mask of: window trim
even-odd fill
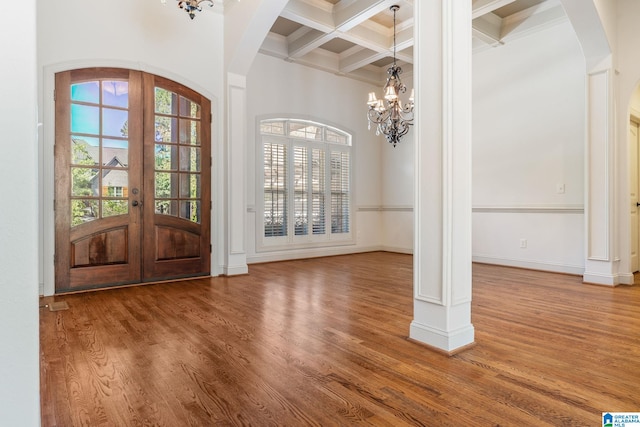
[[[255,222],[256,252],[261,252],[351,245],[355,244],[354,179],[354,152],[353,145],[354,137],[352,132],[321,120],[285,115],[257,116],[256,123],[256,217]],[[295,235],[295,220],[292,221],[295,188],[292,188],[293,161],[287,158],[286,170],[287,176],[287,234],[283,236],[265,236],[264,148],[265,141],[270,141],[285,144],[286,157],[293,156],[293,147],[298,146],[303,146],[311,150],[318,147],[323,151],[325,158],[325,165],[324,169],[325,181],[324,191],[325,234],[314,234],[312,231],[304,235]],[[348,152],[349,160],[349,207],[348,232],[333,234],[331,224],[331,152]],[[313,124],[322,128],[322,141],[289,135],[289,126],[291,122]],[[262,134],[260,125],[270,121],[281,121],[285,122],[284,134]],[[345,143],[326,141],[326,129],[346,137]]]

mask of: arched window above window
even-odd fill
[[[307,120],[287,119],[276,118],[264,120],[260,122],[260,133],[263,135],[275,135],[288,136],[292,138],[300,138],[308,140],[338,144],[351,146],[351,135],[334,127]]]

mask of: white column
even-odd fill
[[[223,225],[225,236],[222,273],[226,275],[247,274],[248,270],[246,255],[247,233],[246,213],[247,209],[247,131],[248,121],[246,105],[246,79],[252,63],[271,27],[289,0],[244,0],[240,2],[232,2],[225,10],[224,40],[225,50],[224,61],[226,73],[226,133],[225,144],[226,166],[224,187],[226,207]]]
[[[4,36],[0,40],[0,53],[2,60],[0,71],[0,91],[3,101],[0,105],[0,128],[3,134],[0,144],[5,156],[0,172],[0,181],[3,185],[0,207],[0,327],[0,424],[8,426],[40,426],[39,382],[38,283],[38,194],[37,115],[36,4],[35,0],[26,0],[20,2],[0,1],[0,23]]]
[[[586,243],[586,256],[585,269],[583,282],[607,285],[619,284],[616,233],[616,189],[615,176],[616,171],[615,160],[616,156],[615,147],[614,72],[609,60],[604,62],[604,66],[587,73],[587,132],[585,156],[585,171],[586,183],[585,187]]]
[[[246,212],[247,208],[246,189],[247,164],[246,159],[246,119],[246,76],[228,72],[227,77],[227,129],[226,148],[227,155],[226,176],[226,209],[227,218],[225,231],[226,235],[225,261],[223,274],[228,275],[246,274],[248,270],[246,255]]]
[[[410,338],[447,353],[452,353],[474,343],[474,329],[471,323],[471,14],[471,1],[449,0],[422,0],[415,3],[414,85],[416,90],[415,151],[415,225],[414,260],[414,318],[410,327]]]

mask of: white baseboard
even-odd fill
[[[246,265],[241,265],[237,266],[221,266],[218,271],[222,271],[222,275],[228,276],[241,275],[248,274],[248,266]]]
[[[634,277],[632,273],[626,273],[608,274],[585,272],[583,278],[584,283],[609,286],[626,285],[634,285]]]
[[[388,252],[407,254],[412,255],[413,253],[413,248],[396,247],[390,246],[382,246],[380,250]]]
[[[633,285],[634,283],[634,277],[633,273],[620,273],[619,275],[618,273],[619,282],[620,284],[629,285]]]
[[[414,340],[448,353],[450,353],[470,345],[474,343],[474,327],[469,325],[454,331],[444,331],[436,329],[428,325],[419,323],[413,319],[410,325],[410,338]]]
[[[503,258],[498,258],[474,255],[471,260],[474,262],[488,264],[492,264],[513,267],[523,268],[535,270],[547,271],[561,273],[576,275],[584,275],[584,267],[580,266],[565,265],[541,262]]]
[[[410,248],[379,245],[381,246],[353,247],[338,247],[291,251],[281,251],[270,253],[262,253],[247,257],[247,263],[250,264],[290,260],[340,255],[378,251],[382,251],[412,255],[414,249]],[[522,260],[481,256],[472,256],[472,262],[530,269],[576,275],[584,275],[584,267],[572,265],[563,265],[550,263]],[[633,284],[633,274],[628,275],[620,275],[620,283]]]
[[[340,255],[379,251],[384,250],[382,246],[369,246],[365,247],[343,246],[337,246],[335,247],[325,247],[312,249],[291,251],[281,251],[270,253],[261,253],[250,256],[247,257],[247,263],[250,264],[300,259]]]

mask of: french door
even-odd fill
[[[198,93],[167,79],[138,71],[106,68],[92,68],[57,73],[56,78],[55,210],[55,287],[57,292],[206,275],[210,275],[210,179],[211,175],[210,138],[210,102]]]

